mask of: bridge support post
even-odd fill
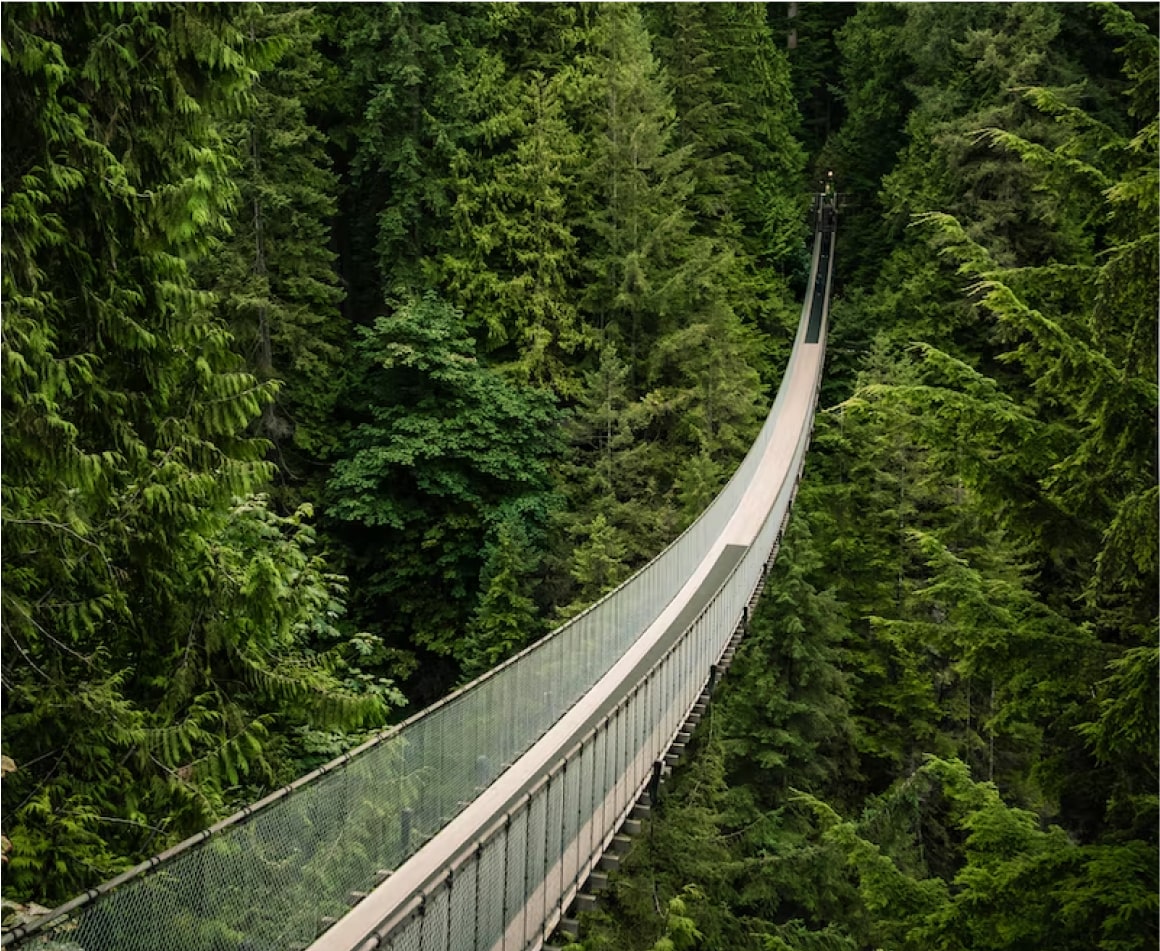
[[[413,810],[409,807],[405,807],[400,814],[400,843],[402,852],[404,856],[408,854],[410,845],[413,816]]]
[[[663,760],[657,760],[653,765],[651,778],[648,786],[648,790],[651,800],[654,804],[659,802],[659,792],[664,765]]]

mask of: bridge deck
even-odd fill
[[[437,705],[189,840],[2,938],[3,945],[61,937],[89,951],[125,951],[166,934],[181,951],[279,947],[308,940],[352,899],[359,902],[316,940],[311,951],[385,948],[537,950],[614,834],[691,709],[755,590],[793,496],[809,437],[822,369],[833,263],[833,230],[816,233],[807,298],[786,375],[758,439],[729,484],[687,532],[633,578],[563,627]],[[430,814],[413,847],[391,841],[405,814],[408,844],[411,808]],[[376,869],[395,870],[366,896]]]
[[[833,235],[819,233],[811,273],[811,285],[821,291],[807,297],[792,359],[779,396],[778,418],[753,479],[722,533],[709,548],[697,569],[660,615],[613,666],[547,733],[406,863],[319,938],[309,951],[344,951],[380,947],[380,940],[417,906],[419,897],[491,834],[497,822],[514,810],[574,746],[619,703],[627,686],[633,684],[663,656],[712,599],[746,554],[776,504],[794,484],[797,450],[811,425],[824,353],[824,328],[828,314]],[[505,937],[496,947],[540,947],[541,940],[508,944]],[[549,902],[537,891],[535,901],[546,906]]]

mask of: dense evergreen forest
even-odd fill
[[[839,281],[818,427],[786,545],[750,636],[651,825],[580,941],[585,949],[1143,948],[1157,945],[1157,191],[1157,6],[1149,4],[84,4],[3,5],[3,886],[6,914],[60,902],[201,829],[496,664],[615,586],[685,527],[722,486],[757,431],[788,354],[806,277],[809,194],[827,168],[839,181]]]

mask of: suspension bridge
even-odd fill
[[[778,394],[752,447],[722,492],[687,530],[646,566],[591,607],[524,651],[421,713],[184,842],[2,937],[4,947],[97,951],[539,951],[559,927],[571,928],[570,910],[586,907],[607,873],[704,712],[709,691],[730,662],[779,546],[808,447],[822,373],[830,303],[836,221],[832,198],[817,196],[810,280],[794,345]]]

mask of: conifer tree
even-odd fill
[[[527,553],[528,545],[521,526],[508,520],[499,526],[481,573],[479,601],[466,636],[468,645],[464,653],[470,656],[464,667],[464,675],[469,678],[484,673],[544,633],[544,626],[537,616],[536,604],[529,595],[532,570]]]
[[[913,64],[908,46],[901,40],[908,9],[903,4],[871,4],[862,6],[836,31],[837,82],[830,81],[831,89],[836,86],[846,114],[841,124],[826,141],[826,163],[840,182],[840,190],[846,197],[842,216],[843,252],[837,260],[844,273],[873,282],[883,259],[889,254],[898,230],[893,221],[884,218],[880,182],[893,169],[906,142],[905,123],[914,102]],[[796,78],[813,65],[804,44],[794,57]]]
[[[593,200],[582,247],[585,272],[593,277],[584,295],[583,310],[600,363],[580,397],[575,465],[590,474],[571,493],[580,512],[591,512],[580,499],[614,496],[619,511],[598,505],[610,524],[626,530],[645,554],[653,555],[681,524],[668,514],[678,468],[670,459],[702,453],[730,469],[757,425],[760,382],[750,369],[755,348],[729,303],[730,276],[735,262],[728,249],[696,229],[692,146],[677,144],[677,117],[664,72],[651,53],[651,38],[639,10],[627,5],[597,9],[593,19],[589,118],[586,130],[592,154],[584,182]],[[613,386],[614,363],[624,360],[624,380]],[[614,391],[625,414],[621,420],[610,399]],[[596,490],[595,479],[614,487],[611,493]],[[712,338],[715,352],[703,352],[702,343]],[[696,490],[704,498],[716,485]],[[632,443],[645,435],[652,446]]]
[[[477,38],[493,15],[484,8],[403,4],[342,6],[328,12],[327,33],[341,51],[334,107],[338,115],[329,134],[341,149],[348,176],[341,203],[344,274],[350,295],[349,311],[356,322],[368,326],[387,299],[421,293],[430,286],[424,271],[424,261],[442,251],[451,221],[454,199],[447,186],[462,145],[479,131],[469,114],[477,95],[473,85],[481,76],[472,66],[492,59]]]
[[[1155,868],[1143,858],[1149,849],[1142,843],[1096,846],[1078,845],[1058,825],[1043,829],[1033,813],[1006,805],[992,784],[973,781],[963,763],[932,758],[867,808],[857,820],[843,820],[831,808],[811,797],[800,797],[816,814],[821,839],[844,850],[858,883],[858,899],[870,916],[869,941],[904,948],[956,949],[966,947],[1005,951],[1031,946],[1064,948],[1143,949],[1156,941]],[[956,859],[950,874],[954,888],[930,866],[934,850],[922,845],[940,831],[956,833],[946,840]]]
[[[338,307],[343,295],[337,284],[334,252],[330,247],[330,221],[336,213],[337,178],[330,167],[320,132],[307,121],[306,103],[317,95],[323,76],[315,14],[307,8],[277,9],[252,5],[239,12],[237,27],[250,42],[271,50],[244,114],[228,120],[222,133],[237,162],[233,179],[240,189],[227,237],[198,267],[200,280],[217,294],[220,311],[250,369],[260,381],[280,380],[277,398],[265,406],[255,432],[274,446],[273,457],[283,480],[301,488],[333,446],[331,420],[343,363],[342,347],[347,336]]]
[[[591,544],[600,552],[618,551],[615,560],[636,568],[663,547],[664,539],[677,530],[672,511],[657,503],[661,482],[666,477],[664,445],[649,437],[659,408],[648,400],[634,399],[629,382],[630,369],[613,343],[600,350],[598,367],[585,373],[578,403],[564,426],[571,448],[561,471],[569,505],[562,518],[565,531],[578,544],[574,560]],[[595,589],[584,580],[592,573],[574,563],[568,572],[584,586],[586,594],[607,590],[602,579]],[[605,580],[620,572],[600,570],[597,577]],[[620,537],[625,543],[624,550],[611,539]]]
[[[383,717],[382,699],[349,697],[316,654],[308,654],[306,628],[320,606],[341,610],[341,586],[308,551],[311,538],[301,519],[274,517],[254,494],[270,476],[263,443],[246,434],[275,389],[244,371],[207,293],[197,290],[188,270],[208,249],[236,195],[219,123],[245,110],[259,56],[224,9],[164,4],[133,8],[24,6],[4,9],[3,426],[5,441],[3,638],[5,752],[17,766],[5,782],[5,834],[13,845],[4,887],[12,897],[56,901],[194,831],[264,784],[288,779],[292,760],[277,739],[308,720],[350,730]]]
[[[804,238],[805,203],[808,190],[804,178],[805,156],[796,135],[801,121],[793,96],[788,61],[771,34],[765,9],[751,4],[713,4],[714,21],[709,28],[716,41],[715,57],[720,63],[730,102],[734,104],[724,124],[732,148],[742,160],[746,186],[740,191],[738,215],[744,224],[747,248],[755,263],[755,281],[765,269],[788,272],[799,262]]]
[[[659,25],[656,46],[672,85],[677,121],[676,135],[681,145],[690,146],[694,184],[689,207],[695,215],[698,228],[730,245],[736,244],[742,226],[738,218],[739,192],[746,185],[742,160],[733,150],[729,135],[729,117],[737,108],[724,77],[715,27],[713,4],[689,3],[645,8]]]
[[[804,155],[792,133],[798,123],[797,109],[790,95],[788,67],[783,53],[774,47],[762,8],[743,4],[683,4],[659,8],[668,12],[672,39],[662,43],[666,68],[673,85],[678,121],[678,144],[689,147],[693,187],[688,206],[695,216],[695,233],[711,236],[718,251],[730,256],[722,284],[732,309],[749,325],[770,334],[760,365],[783,365],[798,313],[783,276],[801,269],[804,242]]]
[[[740,679],[734,683],[722,712],[731,784],[751,786],[756,797],[776,806],[790,789],[821,789],[839,780],[853,766],[853,741],[849,715],[850,686],[842,668],[846,659],[842,641],[847,636],[833,591],[818,591],[808,579],[822,567],[822,560],[812,548],[812,539],[806,517],[800,513],[792,519],[769,584],[769,595],[755,613],[744,648],[746,660],[738,663]]]
[[[721,259],[713,260],[709,243],[692,238],[692,219],[687,205],[692,189],[688,149],[675,146],[675,112],[663,73],[651,53],[649,35],[639,11],[633,4],[597,8],[593,40],[596,48],[590,138],[592,151],[585,185],[597,196],[590,224],[592,236],[584,264],[592,279],[585,297],[586,318],[607,339],[618,343],[630,369],[630,382],[639,393],[647,384],[647,353],[662,335],[684,324],[699,287],[712,281],[721,267]]]
[[[575,546],[571,556],[571,575],[576,584],[572,603],[561,610],[565,618],[578,613],[598,600],[628,576],[627,557],[629,545],[624,531],[611,524],[603,513],[597,513],[590,524],[574,527],[570,537]]]
[[[472,90],[474,133],[461,147],[447,182],[453,200],[451,229],[444,249],[431,258],[426,270],[432,282],[463,310],[473,331],[478,329],[485,349],[520,378],[570,395],[575,393],[575,375],[568,370],[569,356],[582,341],[570,282],[576,273],[576,238],[570,221],[577,217],[576,186],[583,153],[569,115],[570,88],[576,81],[576,70],[568,65],[510,75],[497,54],[482,58],[462,85]],[[516,18],[538,16],[526,8],[516,8]]]

